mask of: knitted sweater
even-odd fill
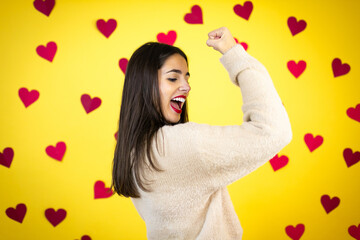
[[[257,169],[273,157],[292,140],[292,133],[289,119],[281,100],[265,67],[245,51],[241,45],[237,44],[228,51],[219,59],[228,72],[231,80],[234,84],[240,87],[243,101],[242,109],[243,113],[243,121],[242,125],[226,126],[214,126],[192,122],[162,127],[158,132],[152,143],[153,158],[157,164],[163,171],[156,171],[146,167],[142,174],[149,182],[148,188],[152,191],[146,192],[140,190],[141,198],[132,198],[133,203],[146,225],[148,239],[160,240],[165,239],[196,239],[200,240],[221,239],[241,239],[243,231],[233,206],[226,186]]]

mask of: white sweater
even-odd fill
[[[257,169],[273,157],[292,140],[292,133],[289,119],[281,100],[265,67],[245,51],[241,45],[237,44],[223,55],[220,60],[229,73],[231,81],[241,89],[243,104],[243,121],[242,125],[226,126],[213,126],[190,122],[173,126],[165,126],[160,129],[152,144],[154,160],[163,171],[159,172],[145,168],[144,175],[150,182],[151,193],[139,190],[142,198],[132,198],[135,207],[146,224],[148,239],[160,240],[165,239],[202,239],[206,240],[215,239],[241,239],[243,231],[235,211],[228,192],[226,186]]]

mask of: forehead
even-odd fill
[[[175,68],[186,71],[187,72],[188,67],[185,58],[181,56],[182,55],[176,53],[167,58],[162,67],[161,66],[161,70],[165,71],[168,70]]]

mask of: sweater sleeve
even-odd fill
[[[216,188],[228,185],[255,170],[273,157],[292,140],[291,126],[288,116],[280,98],[266,69],[261,63],[247,53],[241,45],[237,44],[223,55],[220,60],[228,72],[231,80],[234,84],[240,87],[243,101],[242,109],[243,113],[243,124],[233,126],[213,126],[205,124],[189,123],[181,124],[171,127],[167,127],[169,131],[164,131],[165,142],[164,146],[166,153],[173,156],[182,155],[186,169],[192,169],[186,172],[194,174],[198,177],[185,177],[195,183],[203,184],[207,187]],[[179,147],[181,143],[183,148]]]

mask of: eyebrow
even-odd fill
[[[166,74],[172,72],[179,73],[177,74],[182,74],[182,71],[177,69],[173,69],[171,70],[166,72]],[[188,72],[185,74],[188,76],[190,76],[190,73]]]

